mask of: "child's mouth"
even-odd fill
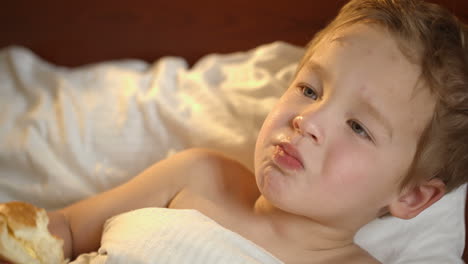
[[[291,144],[287,143],[282,143],[280,144],[275,146],[275,149],[273,155],[273,161],[280,167],[289,170],[300,170],[304,168],[304,167],[300,159],[300,158],[299,154]]]

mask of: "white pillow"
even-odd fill
[[[252,169],[254,142],[263,119],[287,86],[304,49],[281,42],[276,42],[247,51],[224,55],[210,54],[189,69],[183,58],[167,57],[150,64],[136,60],[106,62],[72,69],[55,66],[43,61],[25,48],[11,47],[0,51],[0,168],[0,202],[12,200],[24,200],[48,209],[59,208],[78,200],[122,183],[157,161],[187,147],[210,147],[226,153]],[[355,240],[384,263],[463,263],[460,257],[464,247],[464,208],[466,188],[462,187],[446,197],[415,219],[406,221],[390,218],[376,220],[362,229]]]

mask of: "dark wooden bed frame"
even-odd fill
[[[21,45],[30,49],[43,58],[55,64],[72,67],[102,61],[130,58],[141,59],[151,62],[163,56],[172,55],[184,57],[191,64],[204,55],[215,52],[224,53],[251,49],[259,45],[279,40],[298,45],[305,45],[316,31],[328,23],[346,1],[297,0],[293,1],[253,0],[200,0],[196,1],[184,0],[147,0],[55,1],[51,0],[35,1],[17,0],[15,1],[3,1],[0,10],[0,48],[12,45]],[[468,0],[430,0],[443,5],[459,16],[464,22],[468,21]],[[468,253],[465,248],[464,260],[468,263]]]

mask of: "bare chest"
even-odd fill
[[[351,264],[356,263],[362,264],[371,263],[379,263],[358,248],[354,248],[333,252],[309,252],[289,246],[287,241],[283,241],[270,232],[269,229],[262,226],[262,221],[256,221],[252,211],[253,204],[228,193],[221,193],[211,190],[206,190],[201,193],[189,189],[185,189],[178,194],[170,203],[169,208],[178,209],[195,209],[213,220],[225,228],[230,230],[249,240],[287,264],[314,264],[347,263]]]
[[[179,192],[169,204],[168,208],[177,209],[194,209],[205,215],[224,227],[238,233],[244,234],[249,233],[244,231],[245,227],[246,216],[248,215],[249,209],[252,205],[248,202],[231,194],[208,189],[202,191],[192,190],[187,188]]]

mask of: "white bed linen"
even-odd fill
[[[287,85],[304,50],[279,41],[247,51],[224,55],[211,54],[202,59],[190,69],[182,58],[167,57],[150,64],[136,60],[106,62],[72,69],[51,65],[24,48],[12,47],[0,51],[0,201],[23,200],[48,209],[55,209],[122,183],[156,161],[188,147],[210,147],[226,153],[252,168],[254,142],[262,121]],[[357,236],[357,242],[386,263],[463,263],[460,257],[464,247],[464,199],[466,191],[464,187],[445,197],[433,207],[411,221],[403,221],[392,218],[376,220],[364,228]]]
[[[95,253],[83,254],[70,264],[125,264],[129,263],[134,264],[154,263],[163,264],[262,264],[284,264],[284,263],[251,241],[223,227],[197,210],[187,209],[143,208],[114,216],[105,223],[100,249]]]

